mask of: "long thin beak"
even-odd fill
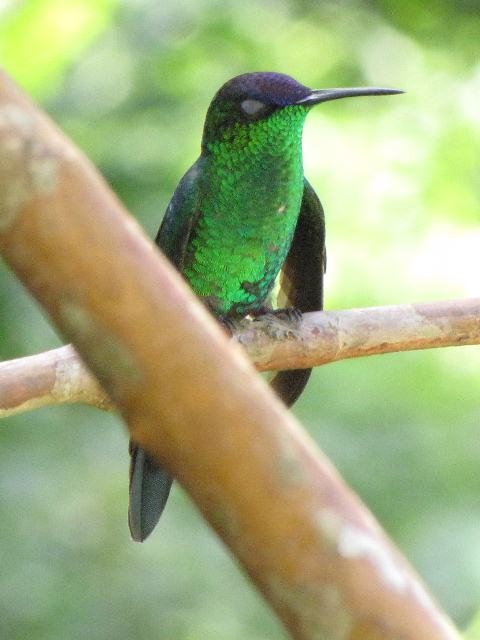
[[[403,94],[405,91],[395,89],[376,87],[355,87],[351,88],[336,88],[330,89],[314,90],[307,96],[297,101],[295,104],[307,105],[314,105],[319,103],[342,98],[362,96]]]

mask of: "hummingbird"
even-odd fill
[[[313,90],[284,74],[269,72],[252,72],[235,77],[224,84],[215,95],[207,111],[200,156],[180,181],[167,208],[155,242],[215,317],[227,327],[239,319],[271,313],[293,322],[301,313],[323,309],[323,280],[326,264],[324,211],[315,191],[304,175],[302,159],[302,132],[305,120],[312,107],[321,103],[348,97],[399,94],[400,90],[376,87],[337,88]],[[140,447],[131,441],[129,524],[132,540],[143,541],[155,527],[165,506],[173,478]],[[302,392],[309,378],[310,368],[278,372],[270,384],[287,406],[291,406]],[[286,303],[285,308],[274,310],[274,285],[278,279]]]

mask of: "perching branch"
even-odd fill
[[[305,314],[297,331],[277,329],[272,331],[271,323],[265,320],[246,324],[237,336],[238,341],[247,348],[249,354],[260,371],[318,366],[345,359],[396,352],[452,346],[480,344],[480,298],[436,302],[320,312]]]
[[[299,326],[294,329],[278,320],[264,319],[240,322],[235,335],[236,340],[245,347],[257,370],[264,371],[317,366],[344,359],[392,352],[453,346],[480,344],[480,298],[419,304],[320,312],[305,314]],[[79,402],[110,410],[113,405],[83,364],[72,347],[66,346],[45,353],[0,363],[0,418],[48,405]]]
[[[114,406],[95,379],[85,366],[72,346],[68,345],[47,352],[0,363],[0,418],[47,406],[69,403],[82,403],[92,405],[102,409],[113,409]]]
[[[70,340],[115,403],[128,425],[132,437],[174,474],[283,620],[295,639],[310,640],[317,638],[377,640],[458,640],[458,634],[365,507],[345,485],[334,469],[254,371],[240,348],[230,342],[181,279],[133,221],[90,164],[4,75],[0,75],[0,252],[41,304],[65,338]]]

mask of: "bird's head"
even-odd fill
[[[246,129],[258,123],[267,121],[284,113],[286,120],[296,114],[294,120],[301,125],[310,107],[323,102],[348,97],[375,95],[385,95],[403,93],[399,90],[375,87],[365,87],[313,90],[284,74],[269,72],[253,72],[235,77],[223,85],[214,97],[209,107],[206,118],[202,145],[204,149],[211,143],[234,141],[239,134],[243,137]],[[276,135],[274,129],[271,135]]]

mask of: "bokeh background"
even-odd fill
[[[306,173],[322,198],[327,215],[329,265],[326,282],[326,307],[345,308],[479,295],[480,251],[480,7],[476,0],[422,2],[277,0],[0,0],[0,61],[90,157],[150,235],[154,235],[176,182],[197,156],[206,107],[217,88],[233,75],[254,70],[282,71],[313,87],[378,84],[406,89],[405,96],[348,100],[321,105],[310,114],[303,137]],[[80,406],[46,409],[2,421],[0,433],[0,637],[11,640],[110,639],[213,640],[286,638],[282,629],[177,485],[155,535],[142,546],[130,542],[126,521],[128,462],[126,431],[116,417]],[[294,411],[422,575],[439,601],[461,626],[467,622],[480,601],[480,361],[477,347],[397,354],[335,364],[319,369]],[[4,265],[0,265],[0,359],[8,359],[52,348],[62,343],[33,301]]]

